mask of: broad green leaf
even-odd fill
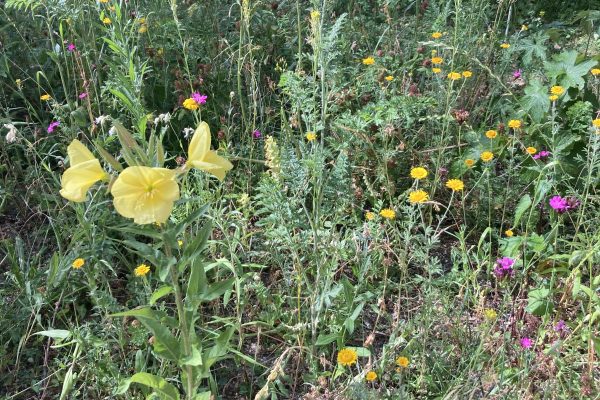
[[[34,335],[40,335],[48,337],[55,339],[58,339],[63,340],[68,338],[71,334],[70,330],[52,329],[54,330],[50,330],[42,331],[34,333]]]
[[[522,196],[516,208],[515,213],[515,217],[513,225],[515,227],[517,226],[522,216],[527,209],[531,206],[532,202],[531,198],[528,194],[524,194],[526,195]]]
[[[527,312],[537,316],[542,316],[551,313],[553,309],[553,304],[550,298],[550,290],[546,288],[541,288],[529,291],[528,298],[528,304],[526,308]]]
[[[317,338],[315,345],[317,346],[321,346],[329,344],[337,340],[337,339],[339,335],[338,333],[329,333],[331,334],[323,335],[325,334],[320,334]]]
[[[211,398],[211,392],[209,391],[204,391],[206,392],[199,393],[195,395],[194,400],[210,400]]]
[[[543,85],[540,80],[532,80],[524,90],[525,94],[520,101],[522,107],[531,117],[536,122],[540,122],[548,111],[550,106],[550,102],[548,94],[548,88]]]
[[[130,383],[136,383],[141,384],[153,389],[156,394],[163,400],[179,400],[180,396],[178,391],[173,385],[169,383],[164,379],[155,375],[143,372],[139,372],[141,373],[137,373],[130,378]]]
[[[181,365],[201,366],[203,363],[201,351],[195,346],[192,346],[192,354],[188,356],[181,359]]]
[[[566,89],[572,87],[576,87],[581,90],[585,84],[584,76],[588,73],[591,68],[595,66],[597,62],[593,60],[589,60],[578,63],[578,52],[575,50],[568,50],[554,56],[551,61],[545,63],[545,67],[548,77],[555,80],[555,82]],[[569,96],[566,92],[564,96]]]
[[[155,352],[165,358],[174,361],[178,361],[180,358],[180,346],[179,342],[165,325],[160,320],[157,313],[147,307],[123,312],[110,315],[112,317],[118,317],[131,316],[137,319],[152,332],[155,337],[154,348]]]
[[[360,347],[347,347],[350,349],[354,350],[357,354],[358,357],[369,357],[371,354],[370,350],[366,349],[368,348]]]
[[[230,278],[225,280],[213,283],[208,286],[205,293],[201,294],[200,297],[203,301],[211,301],[216,299],[223,295],[227,291],[231,289],[235,282],[237,278]]]
[[[173,292],[174,290],[172,286],[168,285],[164,285],[154,291],[149,300],[149,305],[153,305],[161,298]]]

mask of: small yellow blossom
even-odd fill
[[[432,68],[432,72],[436,74],[439,74],[441,71],[441,69],[436,67],[434,68]]]
[[[475,160],[471,159],[466,159],[464,162],[466,166],[470,168],[475,164]]]
[[[600,75],[600,70],[599,68],[595,68],[590,71],[593,76],[597,76]]]
[[[441,57],[432,57],[431,59],[431,63],[435,65],[438,65],[443,63],[443,58]]]
[[[41,96],[40,95],[40,100],[45,101],[47,101],[51,99],[51,96],[50,95],[46,93]]]
[[[140,264],[139,266],[135,268],[134,273],[134,275],[138,277],[142,277],[148,274],[150,270],[150,267],[145,264]]]
[[[489,151],[485,151],[481,153],[480,157],[483,162],[487,162],[491,161],[494,157],[493,153]]]
[[[380,216],[386,219],[394,219],[396,215],[395,211],[389,208],[385,208],[381,210],[379,214]]]
[[[416,168],[412,168],[410,172],[410,175],[412,178],[417,180],[426,178],[428,174],[428,172],[425,168],[421,167],[414,167]]]
[[[373,371],[370,371],[366,374],[365,379],[370,382],[371,382],[377,379],[377,373]]]
[[[200,107],[198,103],[192,98],[188,98],[183,102],[182,106],[188,110],[196,110]]]
[[[148,28],[147,30],[147,26],[146,24],[142,24],[138,30],[138,32],[142,34],[147,32]]]
[[[563,94],[565,90],[562,86],[552,86],[550,90],[551,94],[559,96]]]
[[[77,269],[79,269],[83,267],[85,263],[85,260],[82,258],[78,258],[72,262],[72,268]]]
[[[184,243],[183,240],[178,240],[177,243],[178,243],[178,247],[181,248],[182,248]]]
[[[337,361],[340,365],[345,366],[350,366],[356,363],[357,361],[357,355],[356,351],[350,348],[344,348],[338,352],[337,359]]]
[[[17,79],[16,78],[15,83],[18,89],[21,89],[22,87],[22,81],[21,79]]]
[[[485,136],[489,139],[493,139],[497,137],[497,133],[498,134],[496,130],[489,130],[485,132]]]
[[[438,39],[442,37],[444,35],[440,32],[436,32],[432,33],[431,37],[434,39]]]
[[[384,78],[384,79],[389,82],[393,81],[394,79],[395,78],[391,75],[389,75]]]
[[[549,100],[553,102],[559,99],[557,98],[560,96],[556,95],[550,95],[549,98]]]
[[[451,80],[456,80],[461,79],[462,75],[460,73],[456,72],[450,72],[447,77]]]
[[[453,191],[460,191],[464,189],[464,184],[462,180],[458,179],[451,179],[447,181],[446,186],[448,188],[452,190]]]
[[[365,214],[365,219],[369,221],[373,220],[375,218],[375,214],[373,212],[369,211],[368,210]]]
[[[503,43],[499,46],[503,49],[507,49],[510,48],[510,44],[506,43]]]
[[[320,12],[317,10],[312,10],[310,14],[311,19],[315,20],[319,19],[320,15]]]
[[[523,24],[521,27],[521,31],[527,31],[529,29],[528,26],[528,25]]]
[[[365,65],[373,65],[375,63],[375,59],[371,56],[368,57],[363,59],[362,62]]]
[[[410,361],[407,357],[403,356],[401,356],[396,359],[396,363],[399,367],[406,368],[409,366],[410,362]]]
[[[140,24],[144,24],[146,23],[146,19],[145,17],[141,17],[136,21]]]
[[[426,202],[429,198],[429,197],[428,193],[422,190],[417,190],[410,192],[409,197],[409,199],[410,203],[415,204],[420,204]]]
[[[597,128],[600,128],[600,118],[599,118],[592,120],[592,125]]]
[[[526,148],[526,152],[531,155],[534,155],[537,151],[538,150],[534,147],[530,147],[532,146]]]
[[[522,124],[523,123],[519,120],[510,120],[508,123],[508,127],[513,129],[517,129],[521,128]]]
[[[99,0],[101,4],[102,3],[108,3],[109,0]]]
[[[108,10],[114,12],[116,9],[116,7],[114,6],[110,6],[109,5]]]
[[[107,17],[104,17],[102,20],[103,24],[108,25],[112,23],[111,19]]]
[[[472,72],[468,70],[463,72],[462,71],[462,75],[464,78],[468,78],[472,77]]]
[[[513,237],[514,233],[511,229],[507,229],[507,231],[506,229],[504,233],[505,235],[505,236],[509,237]]]
[[[315,133],[313,132],[307,132],[305,135],[306,140],[308,140],[310,142],[315,141],[317,137]]]
[[[488,321],[492,321],[496,319],[497,318],[497,314],[495,310],[489,308],[484,310],[484,316]]]

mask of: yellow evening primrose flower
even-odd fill
[[[409,199],[410,203],[415,204],[420,204],[426,202],[429,198],[429,197],[428,193],[422,190],[416,190],[409,193]]]
[[[485,151],[481,153],[480,157],[483,162],[487,162],[491,161],[494,157],[493,153],[489,151]]]
[[[596,119],[592,120],[592,125],[597,128],[600,128],[600,118],[598,119]]]
[[[389,75],[384,78],[384,79],[389,82],[393,81],[394,79],[395,78],[391,75]]]
[[[70,166],[63,174],[61,178],[61,186],[60,195],[68,200],[75,202],[85,202],[87,190],[97,182],[108,178],[107,174],[102,168],[98,159],[78,140],[74,139],[68,147],[67,151],[70,162]]]
[[[134,269],[134,275],[137,277],[142,277],[146,275],[150,272],[150,268],[148,265],[144,264],[140,264],[139,266]]]
[[[526,148],[526,152],[531,155],[534,155],[537,151],[538,150],[534,147],[530,147],[532,146]]]
[[[372,381],[376,380],[378,375],[377,374],[375,371],[370,371],[365,375],[365,379],[369,382],[373,382]]]
[[[428,174],[428,172],[425,168],[421,167],[414,167],[416,168],[412,168],[410,172],[410,175],[412,178],[417,180],[426,178]]]
[[[85,260],[82,258],[78,258],[72,262],[72,268],[77,269],[79,269],[83,267],[85,263]]]
[[[559,96],[564,93],[565,89],[561,86],[552,86],[550,90],[551,94]]]
[[[485,136],[489,139],[493,139],[497,137],[497,133],[498,134],[496,130],[489,130],[485,132]]]
[[[471,159],[466,159],[464,162],[466,166],[470,168],[475,164],[475,160]]]
[[[394,219],[396,215],[395,211],[389,208],[385,208],[381,210],[379,214],[380,216],[386,219]]]
[[[40,95],[40,100],[45,101],[47,101],[51,99],[51,96],[50,95],[46,93],[41,96]]]
[[[431,37],[434,39],[438,39],[442,37],[444,35],[440,32],[436,32],[432,33]]]
[[[122,171],[112,186],[111,191],[114,198],[113,203],[117,212],[127,218],[133,218],[135,223],[140,225],[154,223],[161,224],[166,222],[172,210],[174,202],[179,199],[179,186],[175,179],[176,171],[164,168],[141,166],[132,166]]]
[[[508,123],[508,127],[513,129],[517,129],[521,128],[522,124],[523,123],[519,120],[510,120]]]
[[[188,110],[196,110],[199,108],[199,104],[192,98],[188,98],[183,102],[182,106]]]
[[[549,98],[549,100],[553,102],[559,99],[557,98],[560,96],[556,95],[550,95]]]
[[[396,359],[396,363],[399,367],[406,368],[409,366],[410,361],[407,357],[401,356]]]
[[[446,186],[448,188],[452,190],[453,191],[460,191],[464,189],[464,184],[462,180],[458,179],[451,179],[447,181]]]
[[[356,363],[357,361],[357,354],[355,350],[348,348],[344,348],[338,352],[337,359],[337,361],[340,365],[345,366],[350,366]]]
[[[369,221],[373,220],[375,218],[375,214],[373,212],[369,211],[368,210],[365,214],[365,219]]]
[[[503,43],[499,46],[503,49],[507,49],[510,48],[510,44],[506,43]]]
[[[190,142],[188,150],[188,155],[187,168],[196,168],[204,171],[214,176],[221,181],[224,179],[226,172],[232,169],[233,165],[226,159],[220,156],[214,151],[210,149],[211,143],[211,135],[209,125],[205,122],[201,122],[197,128]]]
[[[306,140],[310,142],[314,141],[316,140],[317,136],[314,132],[307,132],[305,135]]]
[[[362,62],[365,65],[373,65],[375,63],[375,59],[371,56],[368,57],[363,59]]]
[[[435,65],[438,65],[443,63],[443,58],[441,57],[432,57],[431,59],[431,63]]]
[[[600,75],[600,70],[599,68],[595,68],[590,71],[593,76],[597,76]]]
[[[452,80],[457,80],[461,78],[463,76],[460,73],[456,72],[450,72],[447,77]]]
[[[506,237],[511,237],[515,234],[514,233],[511,229],[507,229],[507,231],[506,229],[504,233]]]
[[[467,70],[467,71],[462,72],[462,76],[465,78],[469,78],[472,77],[472,72]]]
[[[102,21],[104,23],[102,24],[108,25],[112,23],[111,19],[107,17],[104,17]]]
[[[441,69],[439,68],[432,68],[432,72],[436,74],[439,74],[441,71]]]

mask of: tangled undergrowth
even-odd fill
[[[0,161],[0,397],[7,399],[306,399],[600,399],[600,190],[600,5],[595,2],[448,0],[256,1],[8,0],[0,3]]]

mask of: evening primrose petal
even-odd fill
[[[204,171],[216,177],[222,181],[227,171],[231,170],[234,166],[228,160],[220,156],[214,151],[210,150],[211,138],[209,125],[203,121],[198,127],[195,132],[190,143],[188,151],[188,159],[187,164],[189,168],[193,167]]]
[[[76,139],[68,146],[67,150],[71,166],[64,172],[61,178],[61,189],[59,193],[68,200],[75,202],[84,202],[86,199],[86,193],[96,182],[106,179],[108,175],[102,168],[99,161],[93,155],[81,142]]]
[[[119,176],[112,186],[111,192],[114,198],[113,203],[118,213],[127,218],[132,218],[136,224],[165,223],[170,214],[175,201],[179,199],[179,186],[175,180],[176,172],[165,168],[155,168],[143,166],[127,167]]]

